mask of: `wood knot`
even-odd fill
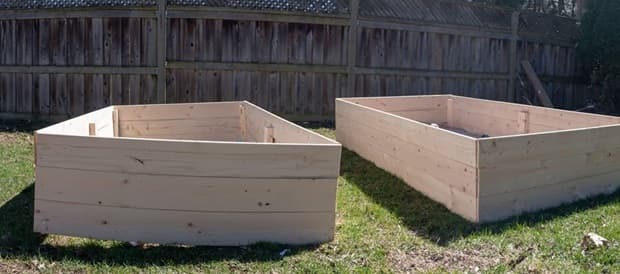
[[[136,157],[130,156],[132,159],[141,164],[144,165],[144,161]]]

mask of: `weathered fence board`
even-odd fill
[[[522,102],[523,97],[532,98],[531,90],[520,83],[518,63],[523,60],[530,61],[549,93],[554,105],[565,108],[577,108],[583,105],[585,89],[575,63],[574,21],[550,19],[568,33],[545,37],[549,30],[525,23],[543,24],[546,16],[534,16],[498,9],[483,9],[444,3],[429,5],[401,3],[401,9],[382,7],[383,0],[351,1],[351,5],[361,2],[359,15],[355,6],[336,14],[316,14],[295,12],[246,10],[233,8],[165,6],[165,1],[161,0],[163,6],[124,9],[94,8],[0,11],[0,117],[16,114],[33,115],[43,118],[66,118],[113,104],[138,104],[240,100],[249,100],[273,112],[297,119],[333,119],[334,97],[451,93],[497,100]]]

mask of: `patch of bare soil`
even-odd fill
[[[434,270],[441,270],[451,272],[457,272],[478,273],[486,270],[503,262],[504,260],[498,249],[493,246],[483,246],[475,248],[470,248],[462,250],[455,250],[442,248],[440,249],[431,249],[423,247],[407,251],[398,250],[390,252],[389,259],[394,271],[401,273],[415,273]]]
[[[6,144],[25,143],[32,142],[32,136],[28,134],[19,132],[0,132],[0,144]]]
[[[18,263],[9,263],[0,261],[0,273],[11,273],[9,274],[17,273],[21,274],[22,273],[37,273],[40,272],[34,269],[30,266],[26,264]]]

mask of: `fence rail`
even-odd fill
[[[167,5],[165,0],[158,0],[157,6],[124,8],[77,8],[26,10],[0,10],[0,117],[66,118],[112,104],[135,104],[233,100],[250,100],[276,113],[298,119],[332,119],[335,97],[449,93],[507,101],[518,101],[527,91],[519,80],[519,62],[529,60],[550,92],[555,105],[567,108],[580,107],[585,93],[575,63],[576,35],[572,32],[551,35],[543,26],[540,32],[529,22],[530,14],[499,10],[509,17],[510,24],[500,23],[482,27],[471,24],[451,24],[405,19],[377,13],[359,13],[359,0],[350,0],[347,14],[325,14],[212,7],[184,7]],[[565,30],[577,29],[573,20],[536,16],[536,25],[551,22]]]

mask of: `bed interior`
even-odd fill
[[[383,111],[406,118],[475,138],[495,137],[573,129],[619,124],[620,117],[608,116],[523,105],[448,95],[434,95],[430,96],[373,97],[369,98],[346,98],[347,101]]]
[[[201,103],[156,105],[113,106],[99,110],[62,122],[41,130],[37,133],[85,136],[114,137],[212,141],[266,143],[304,143],[334,144],[334,141],[304,129],[272,114],[248,102],[219,102],[215,103]]]

